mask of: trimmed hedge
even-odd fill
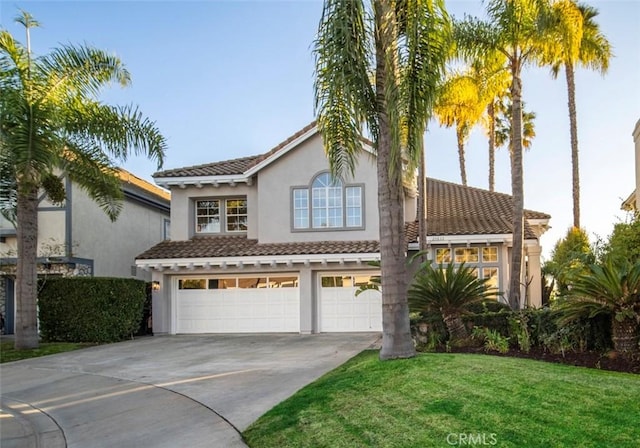
[[[116,342],[130,337],[137,330],[141,320],[146,296],[146,286],[144,281],[133,279],[115,278],[76,277],[72,278],[48,278],[41,282],[38,298],[40,332],[43,340],[53,342]]]

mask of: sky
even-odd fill
[[[44,54],[62,44],[88,44],[119,55],[132,75],[132,85],[126,89],[110,88],[99,97],[105,102],[122,105],[133,104],[157,124],[169,144],[164,170],[264,153],[314,119],[313,97],[314,65],[312,47],[322,9],[320,0],[186,1],[0,1],[0,26],[24,42],[24,29],[13,21],[20,8],[29,12],[42,24],[32,32],[32,49],[37,54]],[[609,236],[615,223],[628,218],[619,205],[635,189],[632,130],[640,117],[640,0],[589,0],[589,4],[599,9],[598,24],[613,46],[614,57],[605,76],[582,69],[576,73],[579,148],[580,152],[582,225],[593,238]],[[524,158],[525,208],[551,214],[551,228],[542,238],[543,255],[547,260],[556,241],[564,236],[572,223],[572,207],[569,126],[565,77],[554,80],[547,68],[527,67],[523,77],[523,95],[527,109],[536,112],[536,138]],[[430,122],[425,141],[428,177],[460,183],[455,130],[442,128],[434,121]],[[466,148],[468,185],[488,189],[488,142],[481,128],[473,130]],[[501,148],[496,161],[496,191],[511,194],[508,152]],[[481,0],[446,0],[447,10],[457,19],[467,14],[483,16]],[[122,166],[150,182],[158,166],[142,157],[131,157]]]

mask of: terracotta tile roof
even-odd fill
[[[427,179],[427,235],[433,236],[493,234],[512,234],[511,218],[512,212],[511,196],[506,194],[461,185],[434,179]],[[407,241],[415,241],[417,237],[418,227],[417,222],[406,225]],[[525,210],[525,219],[550,219],[550,215],[535,211]],[[537,238],[530,228],[525,222],[525,238]]]
[[[344,254],[371,253],[379,253],[379,241],[334,241],[260,244],[256,239],[249,239],[245,236],[214,236],[212,237],[199,237],[186,241],[163,241],[135,258],[140,259],[204,258],[256,256]]]
[[[229,175],[240,175],[279,151],[296,139],[312,129],[316,126],[316,121],[313,121],[265,153],[258,155],[199,165],[173,169],[158,172],[153,175],[154,178],[169,177],[185,177],[206,176]]]
[[[251,156],[206,164],[173,169],[157,172],[153,176],[154,178],[161,177],[184,177],[207,176],[228,175],[241,174],[251,167],[260,156]]]

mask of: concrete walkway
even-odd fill
[[[205,335],[157,336],[1,365],[0,443],[2,447],[165,447],[244,447],[240,433],[266,411],[301,388],[378,341],[380,334],[347,334],[279,335]]]

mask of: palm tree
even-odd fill
[[[27,46],[22,46],[7,30],[0,31],[0,154],[0,171],[11,179],[5,186],[9,190],[2,199],[11,201],[16,210],[18,253],[16,277],[16,348],[34,348],[38,346],[36,306],[37,267],[38,195],[43,190],[55,201],[65,200],[64,188],[56,173],[62,172],[85,190],[114,221],[122,206],[123,194],[112,158],[124,161],[132,149],[135,154],[144,154],[162,164],[166,146],[165,140],[154,125],[134,107],[114,107],[97,102],[96,97],[102,87],[112,82],[125,86],[130,83],[130,75],[118,58],[91,47],[65,45],[44,56],[34,57],[30,49],[30,29],[39,25],[30,14],[23,12],[17,21],[26,27]]]
[[[573,214],[573,226],[580,229],[580,199],[579,156],[575,91],[575,67],[579,66],[598,71],[604,75],[608,69],[609,61],[613,55],[611,45],[604,34],[600,30],[595,20],[598,10],[590,6],[578,3],[574,0],[562,0],[553,4],[553,39],[547,49],[545,57],[541,63],[545,65],[551,65],[552,77],[557,78],[561,68],[564,67],[567,85],[571,148]]]
[[[416,274],[414,281],[409,291],[409,302],[411,311],[416,312],[441,314],[452,341],[462,341],[468,338],[468,333],[461,316],[470,313],[469,307],[473,304],[496,298],[498,291],[488,286],[489,279],[482,279],[478,278],[472,267],[461,264],[457,266],[452,262],[445,267],[441,265],[437,268],[432,267],[432,263],[428,262],[423,264]]]
[[[612,318],[612,336],[615,350],[621,352],[638,352],[638,328],[640,321],[640,262],[632,264],[625,260],[616,264],[609,260],[601,265],[591,265],[588,271],[578,276],[574,280],[565,301],[560,304],[559,308],[564,314],[560,323],[566,323],[584,317],[592,318],[600,314],[609,314]]]
[[[441,0],[373,0],[369,11],[362,0],[325,0],[314,49],[316,64],[315,97],[319,131],[322,135],[331,170],[335,175],[347,171],[354,172],[357,155],[361,152],[362,123],[366,126],[377,153],[378,195],[383,313],[383,340],[380,359],[412,357],[415,352],[410,332],[408,312],[403,209],[403,159],[409,162],[409,171],[413,172],[423,145],[423,136],[434,101],[436,88],[443,76],[445,61],[449,52],[450,21]],[[406,141],[406,147],[402,149],[401,141]]]
[[[479,87],[473,78],[464,73],[458,73],[450,77],[443,86],[438,96],[434,109],[435,115],[440,124],[448,128],[455,125],[456,133],[461,180],[463,185],[467,186],[467,179],[465,163],[465,144],[471,130],[481,118],[484,108],[480,95]]]
[[[522,306],[523,268],[524,207],[522,141],[522,83],[521,74],[524,67],[540,60],[546,35],[545,22],[541,19],[546,13],[546,4],[541,0],[489,0],[486,2],[488,21],[483,21],[476,18],[466,17],[462,22],[457,22],[454,28],[459,53],[467,60],[478,60],[485,54],[496,52],[502,53],[506,59],[506,66],[511,74],[510,96],[512,103],[512,120],[511,127],[513,134],[511,139],[513,152],[511,174],[513,210],[512,214],[513,242],[510,267],[509,303],[514,310]]]
[[[497,113],[495,120],[495,143],[496,149],[508,145],[510,157],[512,156],[513,152],[511,140],[512,132],[511,128],[512,118],[511,120],[512,107],[510,102],[507,98],[506,101],[498,101],[495,106]],[[523,109],[522,116],[522,145],[525,150],[530,149],[536,134],[534,121],[536,117],[535,112],[529,112],[525,110],[526,105],[523,101],[522,105]]]

